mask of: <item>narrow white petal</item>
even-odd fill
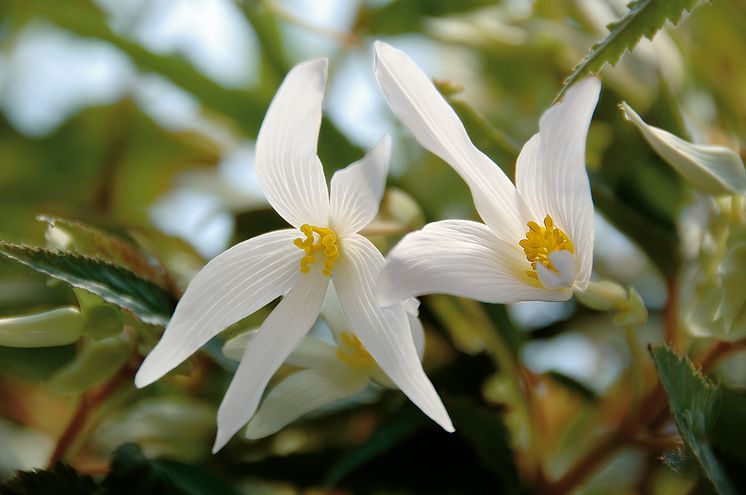
[[[192,280],[180,301],[160,341],[147,357],[136,375],[135,382],[138,387],[142,387],[156,380],[175,367],[213,337],[233,323],[249,315],[289,290],[299,276],[299,261],[303,254],[292,242],[298,235],[298,231],[289,229],[264,234],[238,244],[210,261]]]
[[[333,280],[347,320],[361,342],[386,374],[422,411],[446,430],[453,431],[452,423],[437,393],[423,370],[413,339],[407,315],[401,307],[382,308],[377,304],[375,284],[384,263],[383,255],[367,240],[357,234],[344,239],[342,256],[335,265]]]
[[[359,231],[369,223],[377,213],[384,190],[390,157],[391,143],[389,136],[385,136],[377,146],[363,158],[336,172],[331,180],[330,211],[330,224],[339,237]]]
[[[287,358],[285,364],[296,367],[307,368],[313,368],[326,367],[332,364],[339,363],[336,353],[336,347],[331,344],[314,337],[305,336]],[[243,333],[225,342],[222,351],[225,356],[236,361],[240,361],[244,353],[247,346],[256,335],[259,329],[254,329]]]
[[[248,422],[255,412],[262,393],[271,377],[314,323],[319,313],[329,280],[318,272],[313,272],[307,275],[302,275],[264,322],[250,344],[246,349],[235,375],[218,410],[218,431],[213,452],[220,450],[237,431]]]
[[[322,226],[328,223],[328,190],[322,166],[316,154],[318,138],[322,115],[322,103],[326,84],[327,62],[324,58],[297,65],[289,72],[276,94],[266,114],[257,138],[256,147],[256,172],[263,190],[273,208],[290,224],[297,227],[305,223]]]
[[[469,185],[477,208],[484,221],[502,236],[513,238],[520,234],[523,228],[522,219],[526,216],[527,208],[513,184],[497,165],[473,145],[456,113],[439,93],[430,80],[406,54],[378,40],[375,44],[376,61],[375,66],[375,75],[394,113],[414,135],[421,145],[451,165]]]
[[[533,136],[522,149],[516,168],[516,186],[533,213],[533,220],[540,224],[547,214],[551,215],[555,224],[569,236],[574,245],[578,261],[578,272],[576,282],[578,289],[585,290],[591,273],[594,226],[593,205],[588,177],[585,165],[585,146],[590,122],[600,93],[600,80],[588,77],[568,90],[563,101],[553,106],[542,115],[539,125],[539,133]]]
[[[492,303],[509,303],[528,300],[567,300],[570,296],[564,291],[550,291],[534,286],[526,273],[531,267],[517,244],[510,244],[497,238],[487,225],[476,222],[461,220],[448,220],[428,224],[422,230],[408,234],[390,251],[379,281],[379,301],[386,306],[400,302],[407,297],[435,293],[455,295]]]
[[[568,251],[562,251],[551,253],[549,259],[555,267],[557,271],[552,271],[540,263],[537,263],[537,272],[539,280],[544,288],[549,289],[560,289],[564,288],[568,289],[572,288],[576,278],[577,262],[576,257]]]
[[[368,376],[339,363],[338,367],[305,370],[292,374],[270,390],[254,416],[248,424],[245,438],[252,439],[260,439],[275,433],[307,413],[333,402],[351,397],[364,389],[368,383]]]
[[[697,145],[688,142],[664,130],[647,124],[628,104],[624,102],[620,105],[626,118],[637,126],[645,139],[656,152],[660,156],[693,185],[702,191],[711,195],[734,194],[746,194],[746,170],[740,156],[732,150],[719,146]]]

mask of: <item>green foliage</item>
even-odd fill
[[[746,410],[746,398],[742,395],[726,389],[713,383],[696,371],[687,357],[678,357],[670,348],[663,346],[656,346],[651,351],[656,364],[661,382],[668,396],[669,405],[680,434],[707,477],[721,494],[737,494],[743,489],[742,473],[746,464],[742,448],[744,437],[741,414]]]
[[[426,23],[427,18],[454,14],[494,4],[495,0],[465,0],[457,2],[446,0],[396,0],[365,9],[361,12],[357,22],[359,26],[368,30],[372,34],[379,35],[391,35],[422,30]]]
[[[159,495],[163,494],[184,495],[210,495],[217,494],[234,495],[238,492],[218,478],[204,470],[195,466],[175,461],[161,460],[151,460],[145,457],[138,446],[130,443],[120,446],[114,454],[111,466],[111,472],[102,483],[105,493],[113,495],[122,495],[135,493],[145,495]]]
[[[609,33],[601,40],[592,46],[587,56],[577,65],[573,69],[572,73],[565,81],[558,100],[567,88],[588,74],[597,74],[607,62],[613,66],[626,51],[635,47],[642,37],[652,38],[664,25],[666,21],[677,23],[685,11],[691,11],[698,0],[634,0],[628,6],[628,11],[622,19],[607,26]]]
[[[99,495],[104,493],[91,476],[78,474],[70,465],[58,464],[49,470],[38,470],[27,472],[20,472],[12,479],[0,485],[0,495],[40,495],[44,494],[67,495]]]
[[[107,301],[129,310],[147,323],[166,324],[176,304],[172,296],[151,282],[138,277],[134,273],[109,263],[76,254],[26,246],[0,243],[0,254],[32,268],[33,269],[98,295]]]

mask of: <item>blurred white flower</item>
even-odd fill
[[[245,436],[250,439],[259,439],[275,433],[302,416],[336,402],[353,398],[373,383],[396,390],[396,385],[389,379],[355,335],[346,320],[334,288],[330,287],[321,312],[322,317],[332,332],[334,343],[306,335],[284,363],[301,369],[288,376],[271,388],[248,425]],[[424,349],[424,332],[417,315],[417,301],[413,298],[405,304],[414,343],[421,359]],[[251,330],[227,341],[223,348],[224,355],[240,361],[246,347],[256,335],[257,330]]]
[[[449,220],[432,223],[421,230],[407,235],[390,253],[379,284],[381,302],[385,305],[396,303],[407,297],[429,293],[446,293],[494,303],[509,303],[527,300],[561,301],[570,298],[574,290],[585,291],[591,274],[594,230],[594,212],[585,162],[585,143],[589,125],[600,92],[600,81],[590,77],[568,90],[564,101],[544,112],[539,124],[539,131],[523,147],[516,166],[516,185],[485,155],[473,145],[457,115],[435,88],[428,78],[406,54],[390,46],[377,41],[375,74],[394,112],[415,136],[420,144],[450,164],[469,185],[478,211],[485,223],[462,220]]]
[[[368,240],[357,233],[375,217],[384,188],[390,149],[389,139],[385,137],[372,153],[333,175],[329,194],[321,163],[316,154],[328,62],[322,59],[300,64],[289,73],[272,101],[259,133],[256,145],[256,173],[269,203],[294,228],[270,232],[240,243],[212,260],[195,276],[181,300],[161,340],[145,360],[136,377],[135,384],[142,387],[163,376],[226,327],[253,313],[279,296],[284,296],[260,328],[243,354],[240,365],[218,411],[218,432],[213,451],[219,450],[254,415],[263,391],[272,375],[287,358],[317,318],[330,281],[336,288],[345,316],[356,336],[391,380],[422,410],[447,430],[453,430],[448,414],[423,369],[412,338],[407,314],[401,307],[381,309],[376,301],[376,282],[385,259]]]
[[[626,119],[633,123],[639,130],[644,138],[657,154],[695,187],[703,192],[713,195],[733,194],[746,195],[746,170],[743,162],[738,154],[732,150],[721,146],[697,145],[688,142],[664,130],[647,124],[626,102],[622,102],[620,106]]]

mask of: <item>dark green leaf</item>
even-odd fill
[[[64,464],[57,464],[50,470],[39,470],[20,472],[13,478],[0,486],[0,495],[97,495],[103,493],[91,476],[78,474],[73,468]]]
[[[679,357],[667,346],[658,346],[651,349],[661,382],[668,396],[669,405],[678,429],[684,441],[701,466],[704,473],[721,494],[734,494],[738,493],[728,472],[718,455],[719,448],[712,435],[722,417],[724,404],[723,399],[723,389],[710,381],[694,369],[690,361],[685,357]],[[742,417],[737,424],[742,425]]]
[[[375,7],[361,9],[360,16],[357,22],[359,28],[363,28],[372,34],[381,35],[389,35],[415,32],[424,29],[427,18],[459,13],[478,8],[496,4],[495,0],[464,0],[460,1],[442,0],[394,0]]]
[[[573,70],[570,76],[566,79],[558,97],[558,100],[568,87],[586,75],[598,73],[606,63],[613,65],[618,61],[625,51],[633,49],[643,36],[651,39],[664,25],[666,21],[677,23],[685,11],[690,11],[698,0],[635,0],[628,4],[628,11],[622,19],[607,26],[609,33],[601,40],[592,46],[590,52]]]
[[[112,460],[111,471],[102,484],[107,495],[161,495],[165,494],[182,495],[212,495],[217,494],[234,495],[238,492],[223,481],[204,470],[195,466],[175,461],[161,460],[152,460],[145,457],[137,444],[128,443],[120,446],[115,452]]]
[[[98,260],[71,253],[54,251],[26,246],[0,243],[0,254],[48,275],[66,282],[76,287],[84,289],[97,295],[109,302],[131,311],[145,322],[164,325],[169,319],[175,306],[175,301],[172,296],[151,282],[140,278],[133,273],[123,268]]]

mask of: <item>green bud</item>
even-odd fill
[[[77,341],[82,335],[84,324],[84,319],[78,309],[73,307],[65,307],[34,314],[4,318],[0,318],[0,346],[30,348],[47,347],[67,345]]]
[[[63,395],[77,395],[86,390],[104,383],[115,374],[127,361],[131,353],[131,346],[125,334],[121,334],[114,337],[97,341],[87,339],[83,348],[72,362],[54,374],[47,383],[52,390]]]
[[[641,325],[647,321],[647,310],[642,299],[633,287],[626,291],[621,285],[611,281],[605,280],[596,282],[592,280],[585,291],[576,291],[575,295],[578,302],[592,309],[603,311],[616,311],[613,320],[616,325]]]

